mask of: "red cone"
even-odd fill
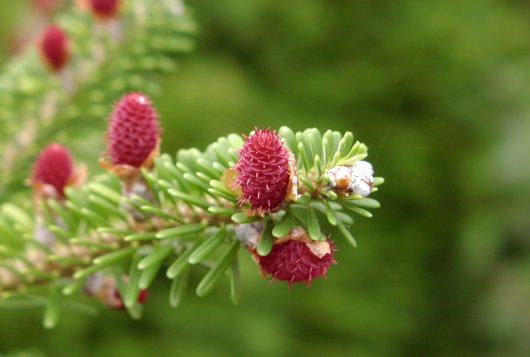
[[[127,165],[138,168],[151,154],[156,147],[160,137],[160,131],[159,124],[157,120],[158,116],[150,100],[146,95],[139,93],[133,93],[123,96],[117,104],[109,120],[108,142],[108,151],[113,165]]]
[[[336,250],[333,243],[329,238],[327,241],[314,241],[310,239],[302,228],[299,227],[292,230],[288,237],[281,240],[275,243],[270,253],[266,256],[262,256],[255,254],[260,267],[264,273],[272,275],[273,280],[277,279],[282,281],[286,281],[290,284],[298,282],[304,282],[309,286],[311,281],[315,278],[321,276],[326,276],[329,266],[336,263],[333,257]]]
[[[61,28],[55,25],[51,25],[43,30],[40,38],[39,47],[42,59],[53,72],[58,72],[62,70],[68,62],[69,58],[68,41],[68,36]]]
[[[37,159],[33,169],[33,180],[34,182],[53,186],[55,189],[59,197],[64,197],[64,189],[70,182],[74,173],[73,159],[68,150],[58,143],[53,143],[46,147],[41,153]]]
[[[284,144],[281,138],[272,131],[268,129],[257,130],[257,128],[251,136],[246,138],[246,141],[241,150],[237,167],[238,175],[237,184],[240,185],[243,193],[242,197],[242,201],[249,201],[253,209],[270,212],[276,210],[284,201],[287,197],[291,181],[292,171],[290,164],[290,152]]]

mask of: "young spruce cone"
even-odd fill
[[[93,14],[98,18],[102,20],[105,20],[113,18],[117,16],[120,10],[121,0],[88,0],[88,5]]]
[[[292,229],[288,236],[276,242],[271,251],[267,256],[261,256],[257,254],[255,256],[262,271],[266,275],[271,273],[273,282],[276,279],[289,282],[289,287],[292,283],[301,282],[305,282],[308,287],[311,281],[318,276],[326,276],[329,266],[336,263],[333,257],[335,249],[333,242],[329,239],[326,241],[314,241],[309,238],[307,232],[301,227],[297,227]]]
[[[74,177],[74,168],[72,156],[66,148],[56,142],[48,146],[41,152],[34,165],[33,172],[33,183],[43,188],[44,192],[47,192],[47,197],[64,198],[64,190],[67,185],[71,184]],[[52,186],[54,192],[48,192],[45,186]]]
[[[108,145],[108,153],[111,159],[113,165],[127,165],[136,168],[141,167],[157,147],[160,137],[160,128],[157,119],[158,116],[151,102],[147,96],[141,93],[132,93],[123,96],[116,105],[114,110],[109,120]]]
[[[237,184],[241,186],[242,194],[241,202],[249,201],[253,210],[260,212],[272,212],[278,209],[283,202],[288,198],[289,192],[296,184],[296,178],[294,174],[293,155],[284,144],[282,139],[273,130],[265,129],[260,130],[256,129],[249,137],[245,137],[246,141],[241,150],[239,159],[236,167],[238,174]]]
[[[52,72],[60,72],[65,66],[69,60],[68,37],[66,33],[59,27],[55,25],[51,25],[44,29],[40,37],[39,46],[40,53],[43,60]]]

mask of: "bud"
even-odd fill
[[[354,194],[364,197],[368,196],[370,194],[374,179],[373,178],[373,169],[371,164],[365,161],[358,161],[352,166],[336,166],[328,171],[328,175],[330,182],[331,188],[340,193],[348,195]]]
[[[74,172],[73,160],[69,150],[57,143],[53,143],[46,147],[39,155],[34,165],[33,172],[33,177],[32,181],[35,189],[46,198],[64,198],[64,191],[67,186],[73,183],[75,177]]]
[[[40,37],[39,46],[42,59],[52,72],[58,72],[62,70],[67,63],[69,58],[68,41],[68,36],[62,29],[55,25],[51,25],[45,28]]]
[[[240,156],[236,168],[238,172],[237,185],[241,186],[242,194],[241,202],[249,201],[252,209],[261,212],[272,212],[278,209],[283,202],[289,198],[292,193],[296,196],[296,178],[294,170],[294,157],[282,140],[275,132],[268,129],[256,130],[247,138],[240,152]]]
[[[108,144],[107,152],[113,165],[126,165],[135,168],[139,168],[148,164],[149,159],[157,152],[161,132],[157,118],[158,116],[150,100],[146,95],[139,93],[132,93],[123,96],[116,105],[114,110],[109,119]]]
[[[272,274],[272,280],[288,281],[290,287],[292,283],[301,282],[305,282],[308,287],[311,281],[318,276],[326,276],[329,266],[336,263],[333,257],[335,250],[333,242],[329,239],[326,241],[315,241],[310,239],[306,231],[301,227],[295,227],[290,232],[288,236],[275,242],[270,253],[266,256],[261,256],[256,253],[254,255],[264,275]]]
[[[92,13],[99,19],[103,20],[107,20],[116,17],[119,13],[121,2],[120,0],[88,0],[88,5]]]

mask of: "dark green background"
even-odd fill
[[[167,300],[168,285],[163,281],[153,287],[142,322],[132,321],[124,313],[102,309],[94,316],[64,309],[61,324],[53,331],[42,330],[40,310],[0,310],[0,353],[20,351],[51,356],[294,356],[395,356],[403,355],[466,356],[529,356],[530,350],[530,3],[522,0],[360,0],[354,1],[190,0],[201,28],[196,52],[183,60],[180,70],[163,80],[163,92],[155,98],[165,128],[163,148],[168,153],[189,145],[204,148],[208,143],[230,132],[247,133],[256,126],[350,130],[368,145],[377,176],[386,177],[386,183],[375,196],[383,205],[372,220],[358,219],[353,229],[359,245],[355,250],[339,238],[338,265],[331,267],[328,279],[314,281],[310,289],[298,285],[289,292],[285,283],[269,286],[243,251],[243,296],[239,306],[230,305],[226,283],[205,299],[196,298],[190,291],[182,308],[170,309]],[[0,61],[5,63],[7,42],[17,23],[26,17],[22,2],[0,0]]]

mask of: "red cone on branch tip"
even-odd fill
[[[157,119],[158,116],[155,109],[147,96],[141,93],[131,93],[123,96],[116,105],[109,119],[108,142],[108,147],[107,152],[111,159],[112,165],[126,165],[137,168],[141,167],[144,162],[150,157],[153,152],[157,148],[160,137],[160,128]]]
[[[67,63],[69,58],[68,41],[68,36],[61,28],[55,25],[50,25],[42,31],[40,38],[39,45],[41,56],[46,65],[54,72],[58,72],[62,70]]]
[[[121,2],[120,0],[88,0],[88,6],[94,15],[98,18],[104,20],[113,18],[117,16],[119,12],[120,8]]]
[[[292,230],[287,238],[282,239],[276,242],[268,255],[262,256],[255,254],[255,257],[263,273],[266,275],[270,274],[273,280],[287,281],[289,285],[299,282],[305,282],[308,287],[314,278],[321,276],[326,276],[329,266],[336,263],[333,257],[336,250],[333,241],[328,238],[327,241],[314,241],[309,238],[306,231],[302,227],[297,227]]]
[[[53,186],[56,192],[59,197],[64,197],[64,190],[66,186],[68,186],[72,179],[74,174],[74,168],[72,156],[68,150],[63,146],[57,143],[53,143],[48,146],[41,152],[36,161],[33,170],[33,179],[34,183]]]
[[[236,169],[238,173],[237,184],[241,187],[242,193],[241,202],[249,201],[253,210],[268,212],[275,211],[287,198],[291,187],[294,174],[293,166],[291,162],[292,155],[288,148],[284,145],[283,141],[273,130],[267,129],[258,130],[257,127],[254,132],[249,136],[240,151],[240,155]]]

